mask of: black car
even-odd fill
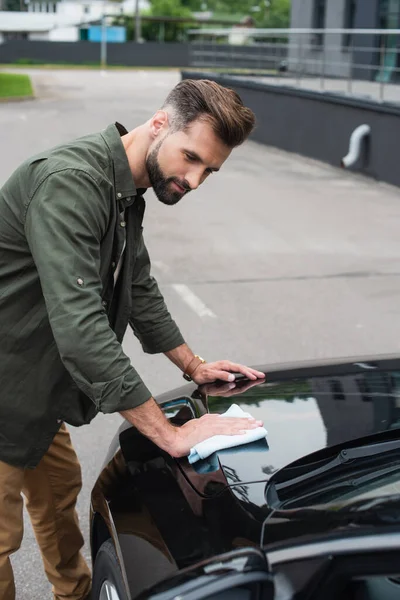
[[[318,599],[371,600],[400,598],[400,357],[385,357],[374,361],[370,358],[258,368],[266,373],[266,381],[256,386],[243,379],[229,395],[222,383],[198,388],[191,384],[157,398],[168,418],[177,426],[208,411],[223,413],[233,402],[263,421],[268,433],[267,440],[225,450],[191,466],[186,458],[174,460],[127,423],[123,423],[116,435],[92,493],[91,520],[91,544],[93,563],[93,599],[110,600],[144,598],[156,600],[239,599]]]

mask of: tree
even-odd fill
[[[8,11],[22,11],[27,9],[23,6],[21,6],[21,0],[3,0],[2,4],[3,10]]]
[[[203,5],[205,4],[204,0],[181,0],[181,2],[182,6],[194,12],[199,12],[203,9]]]
[[[261,9],[255,13],[254,17],[258,26],[269,28],[290,28],[290,0],[260,0],[257,4]]]
[[[162,21],[148,21],[142,20],[141,27],[142,38],[146,41],[162,41],[171,42],[180,41],[186,38],[186,30],[193,26],[193,24],[185,23]],[[192,14],[190,9],[182,5],[182,0],[150,0],[151,6],[149,10],[142,12],[142,16],[167,17],[185,18],[192,19]],[[114,24],[126,27],[127,40],[130,41],[134,40],[134,35],[135,21],[133,16],[128,16],[125,15],[114,18]]]
[[[161,23],[148,21],[142,23],[142,34],[144,39],[148,41],[165,41],[169,42],[176,41],[180,41],[186,38],[186,30],[192,26],[191,24],[168,22]],[[150,16],[183,18],[192,18],[192,13],[189,7],[182,5],[182,0],[150,0],[151,7],[147,14]]]
[[[288,28],[290,25],[290,0],[205,0],[207,9],[220,14],[230,14],[234,13],[253,17],[257,26],[276,28]],[[184,0],[189,3],[195,0]]]
[[[221,16],[225,15],[252,16],[257,27],[274,28],[288,28],[290,23],[290,0],[150,0],[150,9],[145,14],[152,16],[163,17],[192,18],[192,12],[206,9]],[[142,36],[147,41],[181,41],[186,39],[186,30],[193,28],[193,24],[187,23],[160,22],[142,21]],[[134,40],[134,21],[132,17],[121,16],[115,19],[114,24],[124,25],[127,29],[127,40]],[[19,0],[5,0],[11,2],[19,2]]]

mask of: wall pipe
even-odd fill
[[[355,164],[360,157],[362,143],[370,134],[371,129],[369,125],[364,124],[357,127],[353,132],[350,137],[349,150],[347,155],[341,159],[341,167],[347,168]]]

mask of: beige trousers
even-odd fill
[[[15,588],[13,574],[9,556],[19,548],[23,537],[23,499],[21,493],[26,497],[26,504],[40,549],[46,574],[53,587],[53,592],[55,600],[83,600],[90,593],[91,579],[90,571],[80,551],[83,541],[75,508],[77,497],[81,488],[81,469],[67,430],[64,423],[55,437],[51,446],[36,468],[32,470],[15,467],[0,461],[0,600],[15,600]]]

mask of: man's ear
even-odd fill
[[[150,130],[153,138],[155,139],[168,130],[169,126],[169,121],[167,112],[163,110],[158,110],[152,118],[150,122]]]

